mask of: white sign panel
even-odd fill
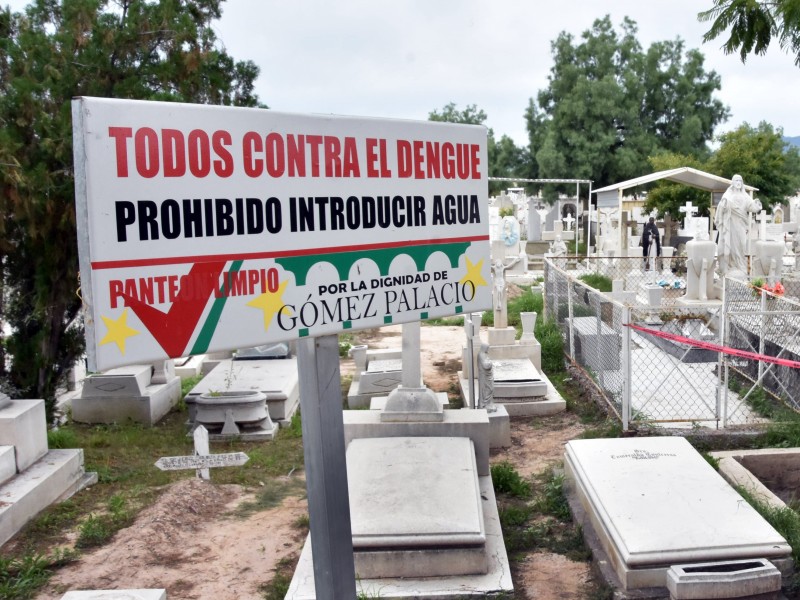
[[[96,370],[175,357],[484,310],[491,308],[486,133],[485,127],[426,122],[287,114],[267,110],[89,98],[73,100],[77,212],[83,298],[87,305],[87,346],[91,368]]]
[[[250,459],[247,455],[241,452],[230,453],[201,455],[166,457],[161,457],[153,464],[161,470],[207,469],[217,467],[240,466],[246,463]]]

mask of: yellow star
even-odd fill
[[[274,316],[279,312],[285,315],[290,315],[291,311],[284,303],[282,297],[289,279],[280,283],[278,289],[274,292],[266,292],[258,296],[246,304],[262,310],[264,318],[264,328],[266,332]]]
[[[122,355],[125,355],[125,349],[126,339],[139,334],[140,332],[132,328],[127,325],[127,309],[126,307],[119,318],[115,320],[101,315],[101,317],[107,327],[108,331],[104,338],[99,343],[100,346],[113,342],[116,343]]]
[[[460,281],[458,282],[462,284],[470,282],[476,287],[488,285],[481,273],[483,263],[483,259],[477,262],[477,264],[473,264],[468,257],[465,256],[466,266],[467,271]]]

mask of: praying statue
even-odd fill
[[[484,408],[489,412],[493,412],[497,410],[493,400],[494,390],[494,383],[493,364],[488,354],[489,348],[489,344],[483,343],[478,354],[478,375],[479,387],[478,408]]]
[[[717,208],[714,221],[719,233],[717,244],[717,251],[720,274],[724,276],[734,274],[740,277],[747,275],[746,251],[748,226],[748,213],[757,213],[763,209],[760,201],[751,197],[744,189],[742,177],[738,174],[733,176],[731,184],[723,195]]]
[[[498,259],[493,263],[493,296],[494,318],[494,327],[500,328],[508,326],[506,290],[505,269],[512,267],[520,261],[522,257],[515,257],[510,264],[506,265],[502,260]]]
[[[567,253],[567,247],[565,243],[562,239],[560,235],[556,235],[555,240],[551,243],[550,248],[550,252],[551,256],[565,256]]]

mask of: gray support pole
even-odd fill
[[[316,596],[317,600],[338,600],[356,598],[355,575],[343,427],[342,400],[337,335],[298,340],[298,369],[301,374],[299,386],[307,490]]]

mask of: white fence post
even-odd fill
[[[623,327],[622,346],[622,421],[623,431],[628,431],[631,411],[631,378],[632,374],[631,369],[631,328],[628,326],[630,322],[630,308],[626,304],[622,309],[622,321]]]

